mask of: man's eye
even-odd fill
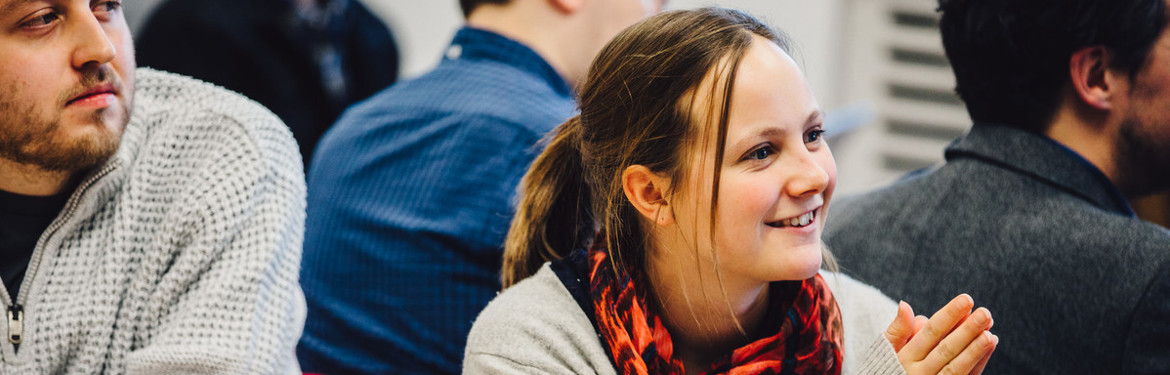
[[[120,1],[109,1],[98,4],[94,10],[97,11],[110,12],[114,12],[120,9],[122,5]]]
[[[46,14],[32,18],[21,25],[22,27],[29,28],[38,28],[52,23],[59,19],[59,15],[55,13],[46,13]]]

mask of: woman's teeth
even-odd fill
[[[804,227],[812,223],[815,218],[815,211],[813,211],[800,216],[786,220],[782,220],[773,224],[772,226],[777,227]]]

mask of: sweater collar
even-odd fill
[[[948,161],[966,158],[977,159],[1034,179],[1040,180],[1087,201],[1102,209],[1121,215],[1132,217],[1136,216],[1128,202],[1114,184],[1095,166],[1074,151],[1047,137],[1005,125],[990,123],[976,123],[967,135],[957,140],[946,149],[945,156]]]
[[[529,47],[497,33],[464,25],[456,34],[445,55],[444,60],[487,60],[500,62],[520,69],[544,80],[559,94],[566,97],[571,96],[571,89],[567,81],[543,58]]]

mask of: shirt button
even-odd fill
[[[461,45],[452,45],[447,49],[446,54],[447,59],[459,59],[462,54],[463,49]]]

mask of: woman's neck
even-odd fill
[[[724,275],[722,286],[714,269],[708,265],[697,267],[693,264],[663,264],[655,261],[688,263],[679,259],[692,257],[669,257],[670,259],[648,259],[647,275],[653,289],[655,308],[671,335],[675,357],[684,363],[688,374],[696,374],[707,370],[719,358],[759,338],[769,304],[769,282],[746,282]]]

